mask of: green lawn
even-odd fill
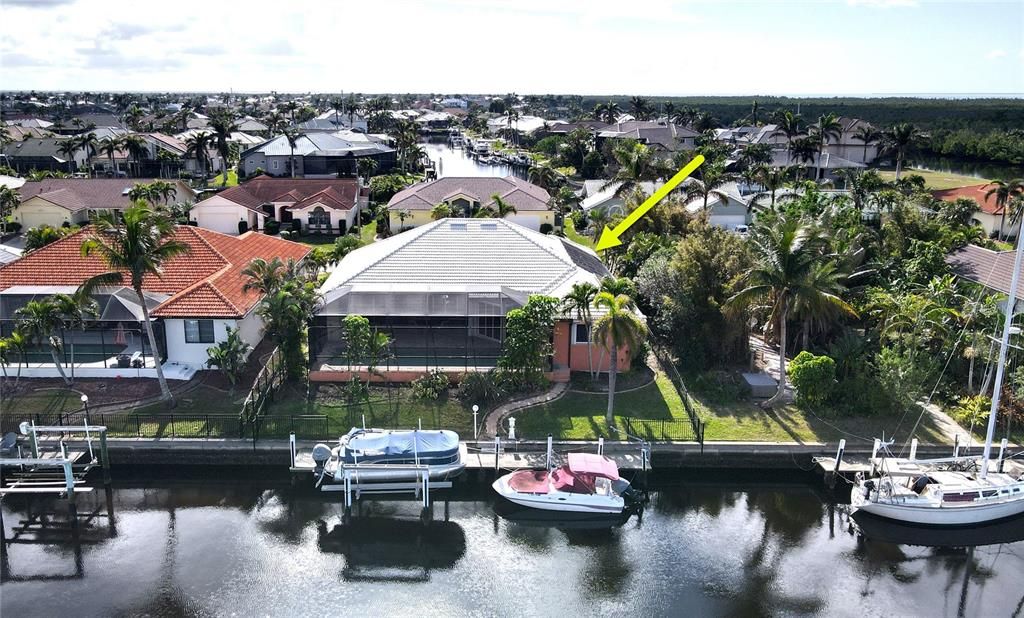
[[[375,239],[377,231],[377,221],[373,220],[368,224],[363,226],[360,230],[360,236],[364,244],[371,244]]]
[[[238,181],[237,171],[233,169],[229,169],[228,174],[228,178],[226,186],[229,187],[237,186],[239,182]],[[210,188],[221,187],[223,179],[223,173],[219,173],[212,178],[208,179],[208,185]]]
[[[594,244],[592,239],[577,232],[571,219],[567,217],[564,220],[564,230],[566,237],[575,242],[589,248],[593,248]]]
[[[913,168],[906,168],[901,171],[901,176],[910,173],[920,175],[924,178],[928,188],[937,190],[955,188],[966,186],[979,184],[988,182],[987,180],[976,177],[944,172],[939,172],[924,170]],[[880,175],[887,181],[892,181],[895,177],[895,170],[879,170]]]

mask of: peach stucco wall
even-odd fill
[[[591,368],[588,350],[593,346],[593,369],[599,371],[608,371],[610,364],[609,354],[601,346],[586,344],[570,344],[570,322],[565,320],[556,323],[554,334],[554,364],[556,369],[568,367],[573,371],[587,371]],[[627,348],[619,349],[618,369],[619,373],[629,370],[631,357],[630,352]]]

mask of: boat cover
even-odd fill
[[[348,435],[347,449],[360,451],[362,456],[400,457],[417,455],[421,458],[426,458],[459,453],[459,436],[454,432],[445,430],[393,431],[387,432],[352,429]]]
[[[617,466],[615,462],[605,456],[589,453],[570,453],[568,456],[568,467],[573,473],[578,475],[587,474],[597,476],[605,477],[611,480],[619,480],[619,476]]]

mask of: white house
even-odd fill
[[[555,222],[554,213],[549,206],[550,196],[543,188],[518,178],[510,177],[446,177],[413,185],[395,194],[389,202],[390,226],[394,233],[432,222],[431,209],[444,202],[453,209],[453,216],[474,216],[482,209],[496,209],[495,195],[516,210],[505,214],[504,219],[538,232],[545,225],[553,227]]]
[[[357,224],[360,211],[367,206],[368,198],[358,178],[309,179],[275,178],[261,176],[218,193],[196,204],[191,211],[191,216],[198,226],[227,234],[240,234],[248,230],[265,229],[267,219],[275,219],[284,229],[294,221],[298,221],[303,232],[344,234]]]

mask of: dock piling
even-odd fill
[[[75,500],[75,494],[74,479],[71,462],[67,460],[66,456],[65,454],[63,464],[62,464],[68,500],[73,504]]]
[[[912,461],[916,460],[917,451],[918,447],[918,438],[913,438],[911,442],[909,458]]]
[[[496,435],[494,439],[495,466],[495,472],[497,473],[499,469],[500,440],[501,442],[500,436]]]
[[[546,470],[550,471],[552,466],[551,467],[553,441],[553,437],[550,433],[547,438],[546,461]]]
[[[953,457],[956,458],[959,456],[960,444],[960,437],[958,433],[954,438]]]
[[[296,466],[297,453],[296,436],[295,432],[290,432],[289,437],[290,461],[290,467],[293,468]]]
[[[598,441],[598,447],[597,445],[598,453],[599,455],[603,455],[604,445],[604,438],[599,436]]]
[[[110,461],[107,440],[106,430],[100,431],[100,461],[103,472],[103,479],[104,485],[109,487],[111,484]]]
[[[846,445],[846,439],[840,439],[835,460],[835,465],[830,480],[830,487],[835,488],[836,480],[839,475]]]
[[[1000,444],[1000,448],[998,458],[997,472],[1003,473],[1004,467],[1004,457],[1008,444],[1008,438],[1003,438]]]

